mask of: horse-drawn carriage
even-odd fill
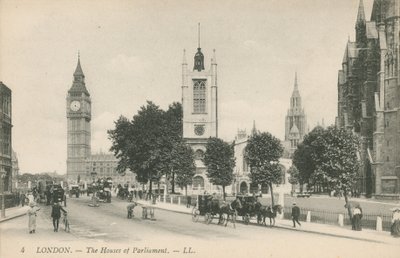
[[[218,224],[223,224],[227,226],[228,221],[231,221],[235,228],[235,223],[238,209],[242,207],[240,201],[236,200],[230,203],[228,203],[218,198],[214,195],[198,195],[196,205],[192,211],[192,219],[195,223],[199,220],[200,216],[204,216],[204,220],[208,225],[216,216],[218,219]]]
[[[240,195],[235,198],[239,199],[242,204],[242,208],[237,210],[237,215],[242,217],[244,223],[247,225],[250,223],[250,219],[254,218],[257,220],[257,224],[262,224],[266,225],[265,219],[268,217],[270,220],[270,225],[275,225],[275,218],[278,212],[280,215],[282,211],[282,205],[266,206],[263,205],[258,201],[257,196],[240,196]]]

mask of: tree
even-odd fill
[[[320,159],[319,156],[321,153],[323,146],[319,146],[320,142],[316,140],[323,136],[324,129],[320,126],[316,126],[310,133],[306,135],[302,143],[298,145],[298,146],[294,153],[292,161],[294,166],[295,165],[299,172],[299,177],[300,191],[303,192],[303,185],[305,184],[320,183],[314,180],[318,179],[312,176],[315,171],[317,166],[316,161]]]
[[[173,171],[176,176],[176,182],[181,188],[185,188],[185,195],[187,195],[187,185],[192,184],[192,180],[195,173],[194,153],[191,147],[182,142],[175,145],[172,151],[172,157],[171,166]]]
[[[207,175],[211,183],[217,185],[221,185],[223,189],[223,197],[225,201],[225,187],[231,184],[233,180],[233,171],[235,164],[234,152],[233,145],[230,145],[222,140],[211,136],[208,140],[206,147],[206,151],[204,155],[203,161],[207,168]]]
[[[318,175],[329,185],[330,189],[333,189],[338,192],[342,192],[345,199],[346,206],[348,209],[349,216],[351,217],[351,208],[348,199],[348,195],[355,186],[360,166],[360,162],[358,158],[360,149],[360,142],[358,137],[350,131],[343,129],[339,129],[333,126],[324,131],[323,137],[319,138],[318,146],[323,146],[318,160],[316,160]]]
[[[118,173],[123,173],[128,169],[136,173],[136,177],[139,182],[144,183],[149,182],[149,191],[151,194],[152,188],[152,182],[158,182],[163,175],[168,175],[170,172],[171,151],[175,143],[181,139],[181,130],[177,129],[181,127],[182,109],[180,103],[174,103],[170,106],[168,111],[164,111],[152,102],[148,101],[146,106],[142,106],[138,112],[131,121],[122,116],[115,122],[115,129],[108,131],[109,138],[112,142],[111,150],[119,161],[117,168]]]
[[[262,133],[257,133],[251,136],[248,141],[247,145],[245,149],[245,158],[250,167],[250,178],[252,183],[261,184],[261,185],[265,184],[269,186],[271,190],[272,205],[274,205],[273,184],[280,184],[282,177],[282,171],[281,167],[279,163],[279,159],[283,153],[283,148],[280,142],[281,141],[267,132]]]

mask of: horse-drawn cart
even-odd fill
[[[228,203],[220,199],[215,196],[207,195],[198,195],[196,205],[192,211],[192,219],[194,222],[198,221],[200,216],[204,216],[204,220],[208,225],[216,216],[218,219],[218,224],[227,226],[228,221],[231,221],[235,228],[235,223],[238,210],[242,208],[240,200],[237,199],[230,203]]]
[[[241,216],[245,224],[248,225],[252,217],[257,217],[257,222],[259,223],[258,215],[256,207],[257,202],[257,198],[254,196],[240,196],[240,195],[236,197],[241,201],[242,205],[242,209],[239,209],[238,211],[238,215]]]
[[[210,223],[210,217],[211,215],[208,210],[209,204],[211,202],[212,196],[210,195],[198,195],[197,198],[196,205],[193,207],[192,212],[192,221],[197,223],[201,215],[202,217],[203,215],[205,223]]]

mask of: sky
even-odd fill
[[[340,68],[347,39],[354,40],[354,28],[358,10],[359,0],[250,0],[243,1],[225,0],[176,0],[162,1],[116,0],[112,1],[70,0],[0,0],[0,80],[12,90],[12,146],[18,157],[20,171],[34,173],[55,171],[60,174],[66,174],[67,127],[66,110],[66,94],[71,85],[79,51],[87,88],[92,97],[92,153],[109,150],[111,144],[106,131],[114,128],[114,122],[121,115],[131,118],[148,99],[165,109],[173,102],[181,100],[181,65],[184,48],[190,68],[198,43],[197,26],[201,24],[201,46],[205,59],[205,68],[209,70],[213,49],[215,49],[218,66],[219,136],[227,141],[233,141],[238,129],[251,130],[254,120],[258,130],[269,132],[280,139],[284,139],[285,119],[294,84],[294,75],[297,70],[299,87],[310,130],[324,119],[325,125],[333,124],[337,113],[337,73]],[[364,0],[365,14],[369,20],[373,0]]]

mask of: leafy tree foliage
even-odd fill
[[[323,146],[319,146],[320,142],[316,141],[323,136],[324,129],[320,126],[316,126],[310,133],[306,135],[302,143],[298,145],[298,146],[294,153],[293,158],[293,163],[299,171],[299,181],[301,193],[303,190],[303,185],[308,184],[317,183],[316,178],[314,173],[317,169],[317,165],[316,161],[320,159],[319,157],[321,153]]]
[[[225,199],[225,187],[231,184],[233,180],[233,171],[235,164],[234,152],[233,145],[230,145],[219,138],[211,137],[208,141],[206,146],[206,150],[203,161],[207,168],[207,175],[211,183],[222,186],[224,199]]]
[[[348,204],[348,195],[355,186],[360,166],[360,163],[358,157],[360,149],[360,142],[358,137],[350,131],[343,129],[339,129],[333,126],[326,129],[323,135],[319,140],[320,144],[323,148],[318,160],[316,160],[318,167],[317,171],[324,181],[333,189],[338,192],[342,192],[345,199],[346,205],[349,209],[349,215],[351,214],[349,205]]]
[[[172,155],[171,166],[176,176],[176,182],[181,188],[185,188],[185,195],[187,195],[187,185],[192,184],[192,180],[195,174],[194,152],[191,147],[179,141],[172,150]]]
[[[131,121],[122,116],[115,122],[115,129],[108,131],[109,138],[112,142],[111,150],[119,161],[117,168],[118,173],[123,173],[128,169],[136,173],[136,177],[139,182],[144,183],[150,182],[150,193],[152,190],[152,182],[158,182],[163,175],[169,176],[171,172],[171,166],[172,160],[178,158],[173,156],[173,149],[175,145],[182,141],[182,106],[178,103],[174,103],[170,105],[168,110],[164,111],[151,101],[148,101],[146,106],[142,106],[138,112]]]
[[[345,199],[346,205],[349,209],[349,214],[351,213],[348,203],[348,194],[355,186],[360,166],[358,158],[360,145],[359,138],[350,131],[332,126],[325,129],[319,127],[315,128],[310,134],[306,136],[303,142],[296,151],[294,157],[293,162],[299,170],[300,177],[305,182],[313,184],[323,184],[339,193],[343,193]]]
[[[253,135],[249,138],[248,143],[245,149],[245,158],[250,167],[250,178],[252,183],[261,184],[261,185],[265,184],[269,186],[271,190],[272,205],[274,205],[273,188],[273,184],[280,184],[282,177],[282,171],[281,167],[279,163],[279,159],[283,153],[283,148],[279,139],[278,139],[267,132],[262,133],[257,133]]]

